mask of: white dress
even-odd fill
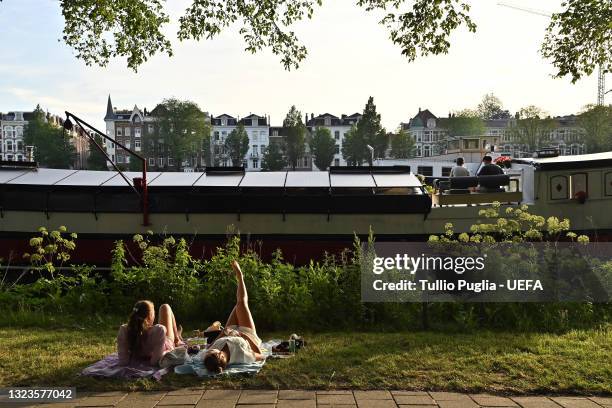
[[[227,336],[216,340],[209,348],[212,349],[222,350],[227,345],[229,350],[230,356],[228,364],[237,364],[252,363],[256,361],[255,355],[254,355],[248,342],[243,338],[236,336]]]

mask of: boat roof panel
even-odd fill
[[[73,173],[67,177],[62,179],[55,183],[55,185],[62,186],[99,186],[113,177],[117,175],[117,173],[112,171],[78,171]]]
[[[30,169],[2,169],[0,172],[0,184],[4,184],[15,178],[20,176],[28,172],[32,172],[36,170]]]
[[[373,176],[377,186],[380,187],[420,187],[421,184],[418,178],[414,174],[406,173],[404,174],[374,174]]]
[[[182,172],[163,172],[157,177],[148,184],[149,186],[156,187],[188,186],[191,186],[206,173],[200,172],[192,172],[188,173]]]
[[[371,188],[375,187],[374,179],[371,174],[335,174],[330,174],[331,184],[331,188],[353,188],[360,187]]]
[[[330,188],[330,182],[329,175],[327,171],[313,171],[311,172],[288,172],[285,186],[295,188],[307,187],[314,188]]]
[[[513,159],[513,163],[526,164],[531,164],[541,170],[565,170],[604,167],[612,167],[612,152],[603,152],[601,153],[586,154],[580,155],[563,156],[540,158],[527,158]]]
[[[128,186],[128,185],[121,175],[117,172],[114,177],[111,178],[102,184],[102,186],[108,186],[119,187]],[[127,179],[131,181],[135,178],[142,177],[142,172],[136,172],[131,171],[127,172],[123,172]],[[161,172],[147,172],[147,185],[150,185],[156,178],[160,176]]]
[[[287,172],[250,172],[245,174],[240,184],[240,187],[261,187],[284,188]]]
[[[7,182],[7,184],[24,185],[53,185],[67,177],[77,172],[79,170],[52,169],[39,168],[38,170],[25,172],[24,174]]]
[[[194,186],[201,187],[238,187],[244,175],[244,174],[240,172],[232,173],[223,174],[221,173],[205,174],[197,180],[194,184]]]

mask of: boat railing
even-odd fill
[[[455,177],[443,179],[437,179],[433,181],[434,192],[432,195],[432,204],[438,206],[446,206],[467,205],[486,204],[495,202],[506,203],[520,203],[522,199],[522,193],[520,190],[520,177],[514,177],[510,175],[490,175],[486,176],[477,176]]]

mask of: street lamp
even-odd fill
[[[371,161],[370,165],[373,166],[374,164],[374,149],[370,144],[366,145],[371,154]]]

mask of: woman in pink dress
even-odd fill
[[[160,306],[158,324],[154,324],[155,318],[155,311],[153,303],[147,300],[141,300],[135,304],[129,317],[128,322],[120,327],[117,338],[119,365],[129,365],[132,360],[146,361],[151,365],[156,366],[166,352],[172,351],[183,340],[181,336],[182,328],[176,324],[176,320],[171,308],[167,303]]]

